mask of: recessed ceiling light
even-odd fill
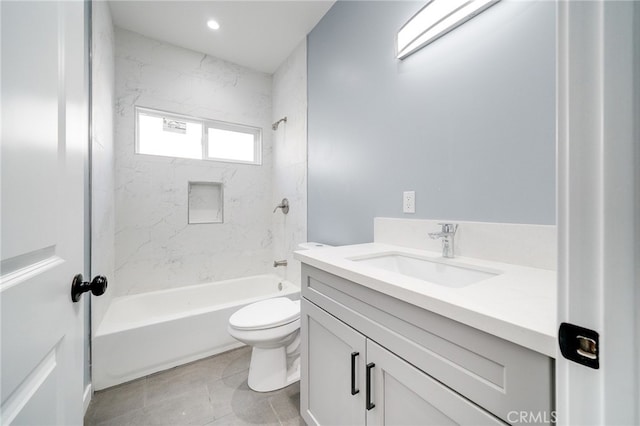
[[[220,28],[220,24],[215,20],[211,19],[207,21],[207,25],[210,29],[214,30],[218,30]]]

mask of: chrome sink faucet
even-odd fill
[[[454,249],[454,238],[459,224],[445,223],[438,223],[442,226],[441,232],[433,233],[428,234],[430,238],[435,239],[442,238],[442,256],[446,258],[452,258],[455,256]]]

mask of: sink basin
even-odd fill
[[[413,256],[397,253],[383,253],[369,256],[349,259],[375,268],[382,269],[444,286],[455,288],[460,288],[499,275],[500,271],[493,271],[479,268],[474,266],[458,263],[456,264],[444,263],[435,259]]]

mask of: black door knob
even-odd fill
[[[84,292],[91,291],[92,295],[99,296],[105,293],[108,284],[106,276],[96,275],[91,282],[84,282],[82,274],[77,274],[73,279],[72,283],[71,292],[72,302],[78,302],[81,296]]]

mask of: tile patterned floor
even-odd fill
[[[252,392],[248,387],[247,382],[250,354],[250,347],[244,347],[158,373],[95,393],[85,417],[85,426],[128,425],[259,425],[282,426],[305,425],[299,414],[299,383],[277,391],[265,393]]]

